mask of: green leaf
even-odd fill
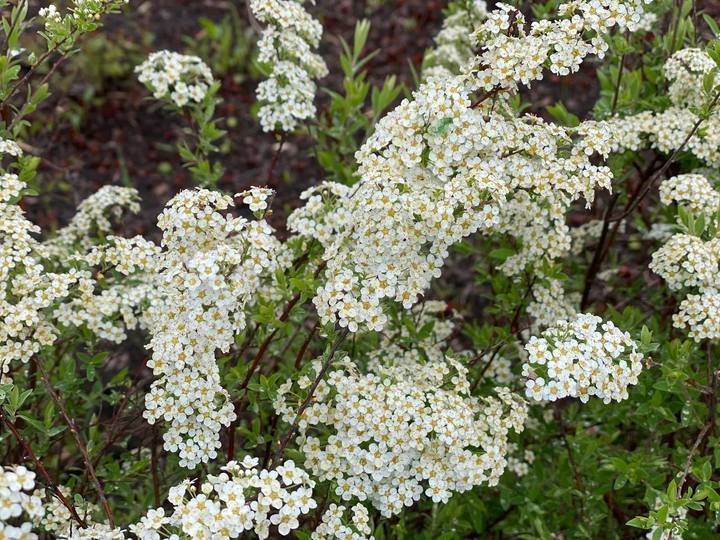
[[[706,23],[716,38],[720,38],[720,29],[717,23],[711,16],[707,14],[703,14],[703,18]]]
[[[626,525],[633,527],[646,529],[651,527],[651,521],[649,518],[645,517],[638,516],[638,517],[633,518],[626,523]]]
[[[46,429],[44,425],[36,419],[31,417],[24,414],[18,414],[16,417],[21,418],[29,424],[36,430],[41,433],[46,433]]]
[[[564,104],[561,102],[557,102],[556,104],[548,106],[547,110],[550,115],[562,125],[569,127],[577,127],[580,123],[579,117],[568,111]]]
[[[614,483],[614,489],[618,490],[625,486],[627,482],[628,479],[626,475],[621,475],[616,478],[616,479]]]
[[[712,475],[712,465],[708,459],[702,466],[700,473],[700,479],[704,482],[708,482]]]

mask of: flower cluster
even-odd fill
[[[98,284],[89,271],[72,268],[62,272],[63,267],[69,263],[82,260],[85,251],[98,241],[97,237],[111,232],[111,219],[120,217],[124,209],[138,211],[137,194],[134,189],[112,186],[107,186],[81,203],[75,217],[50,240],[40,243],[32,236],[40,231],[24,218],[19,206],[8,203],[20,195],[24,186],[14,174],[0,175],[0,218],[15,234],[5,238],[0,245],[0,282],[4,283],[0,291],[0,352],[2,356],[2,371],[8,371],[10,361],[17,359],[26,361],[42,347],[53,344],[57,331],[57,324],[79,326],[84,323],[100,337],[118,342],[125,338],[124,329],[113,320],[115,313],[121,312],[128,326],[135,327],[133,308],[142,300],[135,286],[122,284],[104,289],[97,295],[93,294]],[[58,268],[58,272],[45,271],[48,265]]]
[[[243,203],[247,205],[252,212],[260,212],[265,211],[268,207],[268,203],[271,199],[274,193],[273,189],[253,187],[245,192],[238,194],[243,197]]]
[[[670,205],[673,202],[687,206],[692,210],[711,216],[717,213],[720,208],[720,193],[718,193],[706,177],[700,174],[682,174],[670,178],[662,182],[659,189],[661,202],[666,205]]]
[[[247,456],[240,463],[233,461],[222,467],[220,475],[208,475],[207,480],[197,488],[189,479],[170,489],[168,501],[172,506],[172,512],[167,515],[163,507],[150,510],[140,522],[130,527],[130,531],[139,538],[203,539],[226,540],[240,536],[246,531],[252,530],[262,540],[269,536],[271,527],[276,527],[279,535],[286,536],[299,526],[298,518],[318,505],[312,497],[314,484],[306,472],[299,468],[290,460],[275,469],[258,469],[258,459]]]
[[[154,270],[154,263],[159,254],[159,248],[153,243],[138,237],[129,239],[113,236],[110,218],[118,219],[126,209],[138,211],[137,194],[134,190],[115,186],[106,186],[81,203],[78,212],[67,226],[61,229],[56,236],[39,245],[38,251],[51,260],[62,259],[66,262],[96,266],[104,265],[116,269],[117,273],[111,271],[106,275],[101,272],[96,273],[94,278],[89,270],[78,270],[74,272],[77,278],[74,294],[55,307],[52,314],[57,323],[67,327],[84,327],[100,338],[116,343],[124,341],[128,330],[140,327],[142,307],[157,291],[146,276],[134,275],[132,281],[126,278],[138,270],[149,271]]]
[[[343,505],[338,505],[332,502],[323,514],[321,522],[311,535],[311,540],[344,540],[348,539],[357,540],[372,540],[374,536],[368,536],[371,532],[369,514],[367,508],[359,503],[355,505],[350,509],[352,515],[349,520],[346,516],[347,508]]]
[[[670,82],[669,89],[669,95],[673,103],[677,106],[689,107],[702,105],[706,99],[701,90],[703,86],[703,77],[717,67],[715,63],[705,51],[697,48],[687,48],[675,52],[667,61],[664,66],[665,78]],[[715,78],[715,84],[720,84],[720,73]]]
[[[49,535],[53,538],[73,540],[124,540],[125,536],[120,529],[112,529],[108,524],[92,522],[92,515],[98,511],[98,507],[77,497],[73,498],[69,489],[63,486],[57,487],[67,501],[73,500],[76,513],[84,520],[84,526],[80,526],[64,503],[48,489],[43,489],[35,484],[36,474],[22,466],[0,467],[0,539],[34,540]]]
[[[290,262],[288,254],[274,237],[272,228],[263,220],[253,221],[223,213],[233,205],[232,197],[207,190],[183,191],[170,201],[157,222],[163,233],[161,254],[153,260],[155,275],[151,279],[156,291],[143,317],[152,337],[149,345],[153,353],[148,365],[158,378],[147,395],[145,416],[151,424],[162,418],[172,424],[164,435],[165,449],[179,454],[181,465],[191,468],[216,457],[221,426],[227,426],[236,417],[228,395],[220,385],[220,377],[215,359],[215,351],[228,352],[234,341],[234,336],[245,327],[245,308],[256,300],[257,292],[266,278]]]
[[[51,4],[47,6],[40,8],[38,12],[38,16],[46,20],[46,25],[49,23],[58,23],[62,21],[62,15],[54,4]]]
[[[261,290],[268,285],[277,270],[290,263],[289,251],[274,238],[272,228],[263,220],[251,221],[225,213],[233,203],[232,197],[207,190],[183,191],[172,199],[157,221],[163,233],[161,247],[140,237],[127,239],[110,235],[104,244],[95,246],[86,254],[72,255],[71,260],[108,269],[93,280],[87,271],[73,271],[79,294],[56,307],[52,315],[63,325],[85,326],[100,337],[116,342],[124,340],[127,330],[140,326],[150,333],[153,355],[148,364],[158,378],[147,395],[145,416],[151,424],[162,418],[172,424],[164,436],[166,450],[179,453],[182,466],[192,467],[215,458],[221,425],[227,426],[236,417],[227,393],[221,386],[215,355],[217,350],[227,352],[234,342],[235,335],[245,327],[245,309],[256,301]],[[85,217],[78,223],[105,222]],[[102,207],[106,192],[94,207]],[[70,230],[85,230],[83,225]],[[88,210],[78,215],[88,216]]]
[[[432,77],[416,93],[379,122],[374,133],[356,155],[361,181],[352,188],[323,186],[289,222],[291,230],[317,238],[324,246],[327,265],[326,281],[314,300],[323,322],[336,322],[355,331],[361,326],[379,330],[387,321],[380,302],[387,297],[410,307],[438,275],[452,244],[477,231],[505,233],[522,237],[521,252],[505,261],[503,269],[512,274],[541,259],[557,257],[569,249],[570,239],[563,215],[571,203],[581,196],[592,202],[595,189],[610,186],[610,170],[590,163],[589,155],[602,148],[601,139],[591,132],[576,147],[572,132],[530,116],[517,117],[501,104],[495,111],[488,105],[473,107],[463,77],[444,80]],[[334,204],[323,204],[323,194],[336,196]]]
[[[317,90],[315,80],[323,77],[328,73],[324,60],[314,51],[318,47],[322,34],[322,26],[302,6],[299,0],[250,0],[250,9],[257,20],[266,25],[259,43],[259,61],[269,65],[271,70],[268,79],[259,84],[257,90],[257,98],[261,103],[259,118],[264,131],[272,131],[276,129],[291,131],[295,129],[300,121],[314,117],[316,110],[313,102]]]
[[[126,187],[106,185],[80,203],[76,213],[68,225],[58,230],[54,236],[42,244],[43,257],[58,257],[70,253],[75,249],[83,251],[92,247],[98,235],[106,235],[112,232],[112,221],[117,220],[127,212],[137,213],[140,211],[139,196],[137,189]]]
[[[713,340],[720,337],[720,293],[715,289],[709,289],[697,294],[689,294],[680,304],[678,313],[673,316],[673,324],[679,328],[689,328],[689,335],[698,342],[707,339]]]
[[[122,343],[127,337],[127,331],[145,327],[142,317],[143,306],[157,297],[157,292],[150,282],[142,281],[132,284],[127,282],[124,277],[103,279],[101,285],[92,280],[89,273],[82,272],[77,287],[78,295],[60,304],[53,312],[53,316],[61,325],[86,328],[99,338],[115,343]],[[113,237],[110,241],[119,241]],[[134,255],[135,251],[129,252]]]
[[[66,486],[59,486],[58,488],[67,500],[73,500],[77,514],[85,521],[84,527],[75,521],[67,507],[58,499],[54,497],[47,497],[43,498],[44,514],[33,520],[36,530],[41,530],[55,538],[66,540],[125,540],[125,536],[121,528],[113,528],[106,522],[97,522],[92,519],[99,511],[99,506],[74,496]],[[44,494],[39,490],[34,492],[39,498]]]
[[[558,6],[559,19],[533,21],[527,30],[524,16],[514,7],[501,3],[487,15],[487,19],[474,34],[475,42],[482,46],[482,52],[475,58],[477,87],[488,92],[497,88],[516,89],[519,83],[527,85],[533,81],[541,79],[545,68],[558,75],[567,75],[577,71],[585,57],[592,54],[602,58],[608,47],[603,37],[613,27],[632,31],[638,29],[644,16],[643,0],[595,0],[590,2],[566,2]]]
[[[677,233],[670,236],[660,248],[653,253],[650,269],[664,279],[671,290],[678,291],[690,291],[680,304],[678,313],[673,316],[673,325],[678,328],[688,328],[690,337],[698,341],[706,339],[715,339],[720,336],[720,318],[718,308],[720,304],[720,277],[720,238],[714,237],[708,240],[689,234]],[[697,174],[688,174],[674,177],[662,183],[660,190],[661,201],[666,204],[674,202],[686,203],[692,209],[714,218],[720,204],[720,196],[704,176]]]
[[[208,66],[198,57],[180,54],[172,51],[162,50],[153,53],[140,65],[135,68],[139,81],[147,86],[156,99],[169,100],[178,107],[182,107],[191,102],[198,103],[202,102],[208,90],[213,83],[213,76]]]
[[[0,229],[13,232],[0,236],[0,374],[7,373],[11,362],[15,360],[26,362],[43,346],[52,344],[56,338],[56,329],[47,311],[55,302],[68,296],[71,292],[71,288],[81,277],[77,271],[71,270],[66,273],[45,271],[40,254],[40,244],[34,237],[40,230],[26,219],[21,208],[16,202],[25,186],[14,173],[0,174]]]
[[[523,375],[527,377],[526,394],[532,399],[553,401],[567,397],[579,398],[583,402],[587,402],[591,396],[597,396],[607,403],[613,400],[620,401],[628,397],[628,386],[637,384],[637,378],[642,369],[642,356],[637,350],[637,346],[628,333],[620,331],[611,321],[603,322],[601,318],[591,314],[578,314],[574,319],[558,321],[556,325],[543,332],[540,337],[533,336],[525,346],[528,357],[522,369]]]
[[[14,141],[7,139],[0,138],[0,156],[7,154],[14,157],[19,157],[23,155],[23,152],[19,145]]]
[[[618,117],[598,122],[588,122],[589,125],[601,126],[610,136],[608,143],[613,152],[628,150],[636,151],[649,145],[664,153],[670,153],[678,149],[685,143],[684,148],[711,166],[720,165],[720,109],[711,110],[709,116],[702,120],[695,108],[708,102],[709,97],[704,91],[703,78],[716,65],[708,54],[697,49],[684,49],[677,52],[666,62],[665,72],[670,84],[670,96],[672,105],[663,111],[657,112],[645,111],[626,117]],[[696,124],[698,128],[691,138],[686,141]],[[720,83],[720,76],[714,84]]]
[[[287,225],[289,229],[303,236],[317,239],[325,245],[329,244],[335,230],[343,226],[343,216],[333,211],[339,199],[346,197],[351,193],[351,188],[345,185],[333,182],[324,181],[303,191],[300,195],[300,200],[306,201],[304,205],[292,212],[288,218]]]
[[[385,366],[363,376],[347,358],[316,389],[314,401],[301,415],[298,426],[304,441],[302,449],[306,459],[305,464],[320,481],[334,481],[336,494],[343,500],[367,501],[385,516],[391,516],[414,504],[424,494],[435,502],[446,502],[453,492],[463,492],[483,483],[495,485],[505,469],[509,430],[521,431],[528,412],[524,402],[505,388],[498,388],[496,396],[478,400],[470,396],[465,367],[453,359],[432,361],[423,364],[401,361],[396,365],[387,357]],[[294,385],[289,381],[280,390],[275,402],[275,408],[285,421],[292,421],[296,413],[285,397]],[[311,381],[306,376],[298,381],[299,392],[308,387]],[[317,361],[313,366],[317,373],[322,368]]]
[[[457,75],[430,76],[409,99],[379,121],[373,134],[356,154],[360,181],[351,189],[328,187],[327,183],[310,197],[311,208],[304,208],[288,222],[294,231],[315,237],[324,245],[327,264],[326,280],[314,300],[323,323],[336,322],[354,332],[360,328],[381,329],[387,321],[382,304],[387,297],[410,307],[440,272],[452,244],[477,231],[514,236],[520,251],[504,260],[501,270],[513,276],[529,266],[567,254],[572,242],[564,216],[574,201],[583,196],[589,206],[596,190],[611,187],[611,170],[590,160],[596,153],[605,158],[613,148],[609,124],[588,123],[572,129],[546,123],[535,115],[517,115],[499,90],[515,90],[517,80],[527,83],[539,77],[545,65],[561,75],[575,70],[585,55],[602,52],[606,46],[603,36],[611,27],[634,29],[643,16],[640,1],[610,1],[563,4],[560,20],[536,22],[525,32],[521,13],[502,4],[481,23],[475,37],[483,52]],[[335,203],[329,204],[322,194],[337,196]],[[538,60],[527,59],[529,50]],[[479,89],[486,93],[474,99]],[[585,34],[594,36],[586,43]]]
[[[662,277],[668,284],[670,290],[697,287],[703,290],[717,288],[720,284],[720,239],[713,239],[707,242],[698,237],[686,234],[675,234],[658,250],[653,254],[650,269]]]
[[[39,9],[38,14],[44,21],[44,30],[43,37],[47,40],[49,49],[53,47],[66,52],[70,50],[75,40],[80,34],[91,31],[97,28],[97,22],[102,15],[115,12],[130,0],[72,0],[63,14],[53,3]]]
[[[163,234],[162,247],[139,237],[127,239],[109,235],[105,243],[94,245],[93,232],[110,233],[110,217],[118,215],[122,208],[138,209],[134,190],[108,186],[81,204],[78,214],[54,240],[41,244],[31,236],[40,231],[23,217],[20,207],[14,203],[24,187],[15,174],[0,175],[0,223],[15,234],[0,238],[0,350],[2,361],[0,372],[8,373],[11,360],[26,360],[56,339],[57,325],[86,327],[99,337],[120,343],[129,329],[141,326],[150,332],[153,355],[148,364],[158,378],[147,395],[145,416],[151,424],[162,418],[172,424],[164,436],[166,450],[179,452],[182,466],[192,467],[215,457],[221,425],[227,426],[236,417],[226,391],[221,386],[214,351],[227,352],[234,342],[234,336],[245,327],[245,308],[256,301],[259,291],[271,281],[275,271],[290,263],[290,255],[264,220],[250,221],[222,213],[234,203],[232,197],[205,190],[183,192],[174,198],[158,220]],[[65,263],[104,265],[111,271],[93,276],[89,270],[72,268],[63,273],[46,272],[44,262],[61,256]]]
[[[534,322],[537,327],[549,327],[559,320],[566,320],[575,316],[577,312],[576,306],[580,303],[579,295],[575,294],[571,295],[567,295],[560,280],[556,279],[547,279],[544,283],[540,283],[532,288],[532,301],[528,304],[527,311],[530,316],[534,318]]]

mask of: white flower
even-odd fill
[[[322,27],[319,22],[312,18],[299,2],[291,0],[251,0],[249,6],[253,14],[258,21],[267,25],[258,44],[259,50],[258,61],[270,65],[270,77],[259,84],[256,93],[261,105],[258,115],[264,131],[282,130],[291,131],[295,129],[300,121],[313,117],[316,112],[313,102],[316,91],[316,85],[313,79],[323,78],[327,73],[327,68],[322,58],[313,51],[318,48],[322,32]]]
[[[140,65],[135,68],[139,81],[146,85],[156,99],[168,99],[178,107],[182,107],[191,102],[198,103],[202,102],[208,90],[213,83],[212,73],[207,65],[199,58],[195,56],[185,55],[170,51],[162,50],[153,53]]]
[[[532,336],[525,348],[529,356],[522,369],[529,378],[526,382],[526,396],[537,401],[547,400],[552,401],[567,397],[575,397],[586,403],[591,395],[597,395],[607,404],[612,400],[620,401],[628,397],[627,386],[637,384],[638,376],[642,369],[642,357],[637,351],[637,346],[627,333],[621,331],[611,322],[602,322],[602,318],[589,314],[579,314],[568,320],[560,320],[543,332],[540,337]]]

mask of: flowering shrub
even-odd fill
[[[166,153],[169,139],[177,151],[157,168],[178,173],[159,187],[127,175],[119,132],[115,136],[117,175],[69,209],[43,211],[64,186],[50,181],[62,169],[43,149],[63,136],[69,107],[49,89],[62,87],[65,61],[91,56],[85,40],[122,24],[137,8],[120,0],[79,0],[36,8],[26,0],[0,0],[4,50],[0,56],[0,503],[0,538],[137,539],[309,538],[314,539],[427,538],[712,538],[720,526],[720,450],[717,423],[720,320],[720,32],[712,12],[690,3],[630,0],[510,3],[457,0],[448,3],[413,83],[390,74],[376,87],[379,51],[368,51],[372,24],[358,20],[354,36],[339,36],[340,59],[328,54],[332,19],[321,6],[296,0],[250,0],[246,15],[218,25],[207,17],[186,52],[156,47],[125,72],[137,97],[125,106],[144,107],[143,150]],[[238,144],[258,146],[251,182],[233,163],[235,115],[241,108],[255,133]],[[589,78],[598,91],[585,107],[566,97],[552,104],[541,94]],[[233,39],[254,32],[257,50],[232,51]],[[229,57],[253,60],[229,80]],[[245,76],[259,78],[253,93],[242,85]]]

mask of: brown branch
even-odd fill
[[[692,464],[693,458],[699,447],[712,426],[714,422],[710,421],[706,423],[698,434],[692,446],[681,475],[677,485],[678,485],[677,492],[680,496],[682,493],[682,488],[685,482]]]
[[[474,102],[471,106],[472,109],[476,108],[480,105],[485,101],[496,96],[499,92],[503,90],[502,87],[498,86],[479,97],[477,101]]]
[[[299,369],[303,358],[313,338],[320,326],[320,322],[317,321],[311,330],[303,343],[300,348],[296,356],[294,364],[295,370]]]
[[[290,348],[297,338],[297,337],[305,326],[305,320],[303,320],[302,323],[298,324],[293,332],[282,347],[279,352],[275,353],[272,358],[266,369],[269,374],[273,373],[278,364],[285,354]]]
[[[241,391],[246,389],[251,379],[270,344],[279,330],[280,326],[278,326],[269,334],[266,337],[261,344],[250,366],[244,379],[239,388]],[[280,322],[284,322],[288,319],[292,309],[300,299],[301,295],[300,293],[296,293],[287,304],[284,310],[278,319]]]
[[[52,493],[70,513],[72,517],[81,527],[86,528],[87,526],[86,522],[80,517],[72,503],[67,499],[57,485],[52,479],[43,464],[34,453],[30,446],[21,435],[14,424],[5,414],[0,407],[0,417],[8,428],[12,433],[26,454],[35,465],[38,471],[48,484]]]
[[[586,274],[584,287],[581,298],[581,311],[585,310],[589,304],[589,294],[602,264],[606,258],[615,239],[618,233],[621,221],[616,221],[612,223],[612,229],[608,229],[608,224],[611,220],[610,215],[617,201],[618,195],[616,193],[610,200],[603,216],[603,226],[600,237],[598,241],[594,255]],[[643,187],[652,175],[652,172],[658,159],[656,155],[644,171],[635,164],[634,165],[638,171],[640,180],[638,184],[634,189],[623,211],[627,210],[636,198]]]
[[[158,440],[157,425],[154,425],[152,429],[151,450],[151,469],[153,490],[154,502],[156,507],[161,507],[160,487],[158,457],[157,452]]]
[[[706,119],[700,116],[681,144],[671,155],[645,186],[641,193],[635,198],[625,211],[618,215],[610,218],[611,222],[621,221],[631,214],[649,192],[655,183],[667,170],[674,162],[678,155],[685,147],[697,131],[700,125]],[[718,92],[713,99],[708,108],[708,111],[712,110],[715,106],[720,98],[720,92]]]
[[[96,491],[102,507],[111,528],[115,528],[113,516],[101,485],[98,479],[93,465],[82,436],[73,420],[69,415],[64,401],[54,388],[42,363],[37,355],[34,359],[37,365],[44,383],[48,391],[60,410],[62,416],[68,426],[82,457]]]
[[[286,133],[282,132],[278,146],[274,154],[267,173],[266,182],[269,185],[273,185],[272,181],[273,179],[273,174],[283,148],[286,138]]]
[[[502,348],[506,339],[500,341],[497,345],[492,348],[492,353],[489,359],[485,364],[475,380],[470,390],[472,392],[477,389],[478,386],[482,379],[493,363],[498,353]],[[485,351],[479,355],[478,354],[478,358],[482,358],[486,353]]]
[[[228,429],[228,442],[227,461],[234,460],[235,444],[235,433],[239,419],[239,414],[243,409],[242,404],[246,397],[247,392],[247,388],[252,377],[267,349],[278,331],[279,327],[277,327],[265,338],[258,349],[245,377],[240,386],[240,391],[245,391],[243,397],[234,402],[234,406],[236,417],[231,423]],[[300,293],[296,293],[287,304],[279,319],[282,322],[286,321],[289,317],[291,311],[300,298]]]
[[[260,361],[264,355],[268,347],[278,331],[280,327],[276,327],[263,341],[260,346],[243,381],[240,386],[240,390],[245,390],[247,387],[252,376],[256,370]],[[280,316],[278,318],[279,322],[284,322],[288,319],[293,308],[301,298],[301,293],[298,292],[289,300]],[[326,264],[325,260],[318,265],[313,277],[317,277],[325,268]]]
[[[349,333],[349,329],[345,328],[337,337],[333,343],[326,359],[312,385],[309,390],[308,394],[298,409],[290,428],[287,434],[281,441],[273,459],[271,469],[278,463],[285,449],[296,433],[298,424],[304,412],[310,404],[314,396],[316,390],[334,360],[335,355],[338,349]]]
[[[63,45],[63,44],[68,38],[66,37],[44,53],[37,62],[30,67],[23,77],[14,84],[7,95],[0,103],[0,107],[3,107],[19,88],[21,86],[26,83],[38,67]]]
[[[614,92],[611,109],[611,116],[615,116],[617,109],[622,78],[623,76],[625,55],[624,52],[621,56],[618,70],[618,74],[615,87]]]
[[[229,363],[230,366],[235,366],[239,360],[244,354],[253,342],[256,335],[261,325],[256,324],[250,334],[244,342],[241,348],[235,353],[232,356]],[[306,251],[296,258],[290,268],[297,269],[308,261],[310,252]],[[326,263],[323,261],[316,270],[315,276],[316,278],[325,267]]]
[[[603,224],[601,232],[592,261],[586,273],[580,306],[580,311],[584,311],[587,306],[591,289],[596,277],[602,263],[604,248],[610,225],[610,217],[620,195],[616,193],[610,200],[605,210],[603,220]]]
[[[234,458],[235,444],[235,433],[239,419],[239,414],[244,408],[243,403],[247,401],[247,388],[252,377],[265,353],[280,328],[278,326],[263,340],[239,389],[244,392],[243,396],[235,400],[234,403],[236,418],[230,425],[227,432],[228,436],[228,443],[227,460],[230,461]],[[293,307],[300,301],[301,294],[298,292],[289,300],[278,320],[284,322],[288,319]],[[296,268],[305,263],[309,257],[309,253],[307,252],[302,255],[293,263],[292,267]],[[326,261],[322,261],[315,270],[314,277],[317,278],[327,265]]]
[[[92,459],[93,466],[97,468],[102,458],[112,447],[122,433],[122,430],[116,430],[123,412],[132,395],[136,392],[136,388],[134,388],[126,394],[112,417],[104,445],[97,451]],[[79,484],[81,493],[87,481],[89,473],[87,467]],[[141,413],[138,413],[133,420],[138,418]],[[34,362],[32,365],[35,366]]]

